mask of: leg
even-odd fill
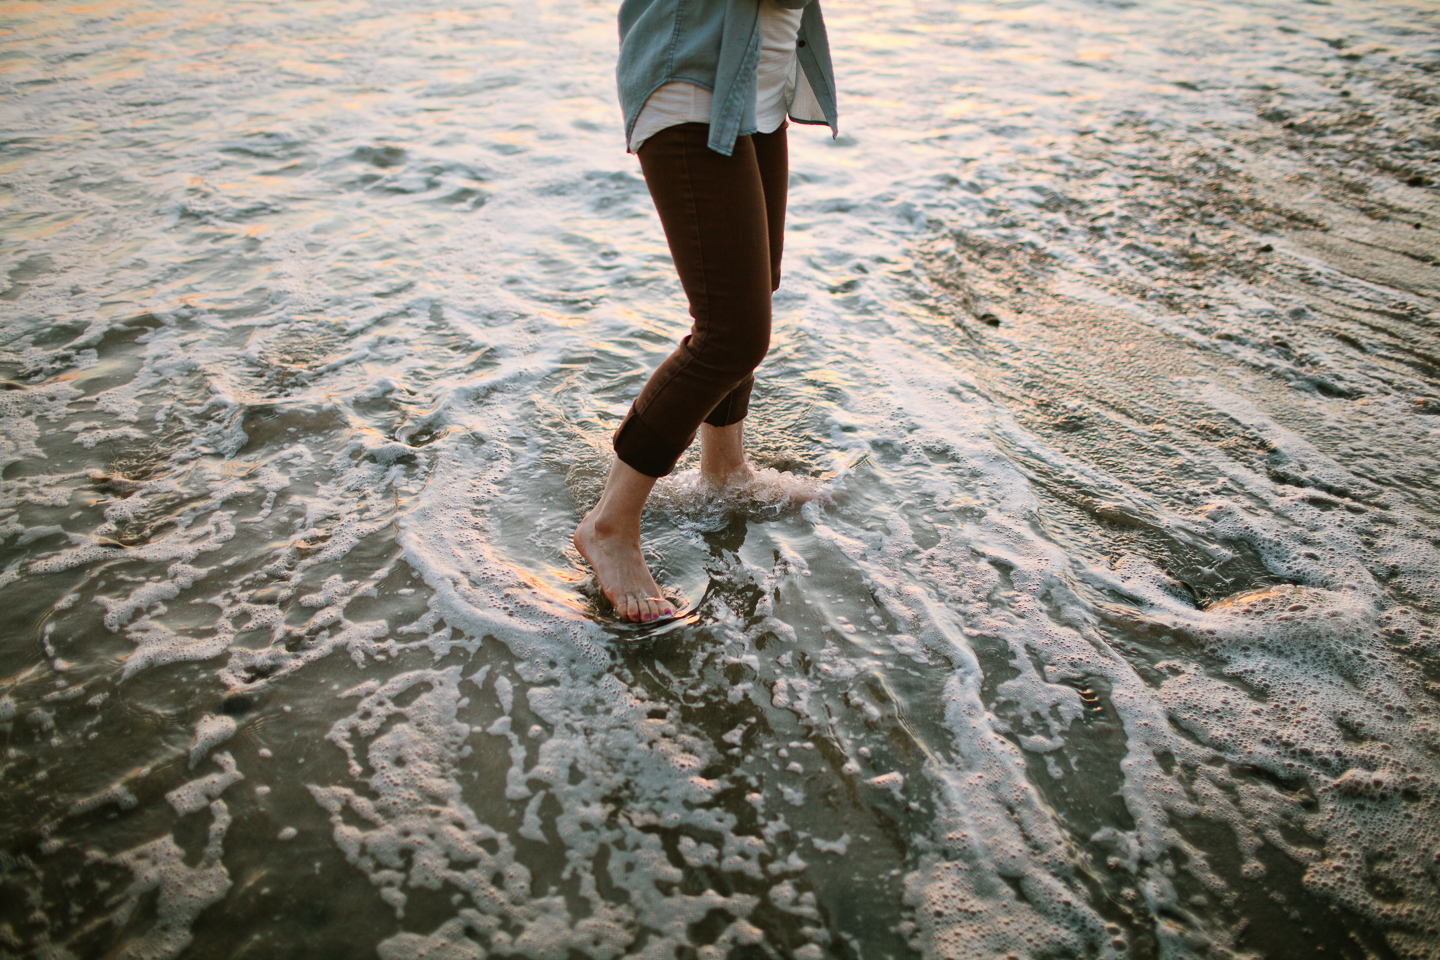
[[[639,540],[641,512],[656,478],[669,472],[693,439],[703,420],[728,429],[737,450],[754,370],[768,350],[772,272],[765,187],[750,137],[739,138],[732,158],[708,150],[708,125],[687,123],[658,133],[641,148],[641,164],[691,307],[692,331],[651,377],[614,437],[617,459],[600,501],[575,530],[574,544],[590,562],[604,590],[622,617],[643,621],[670,612],[644,562]],[[716,424],[713,412],[720,408],[722,423]]]
[[[757,134],[752,137],[765,197],[768,241],[770,257],[772,293],[780,284],[789,176],[787,127],[787,122],[770,134]]]
[[[708,125],[696,123],[673,126],[646,140],[639,157],[690,306],[693,328],[650,378],[614,437],[617,457],[651,477],[667,474],[693,439],[702,421],[715,426],[728,426],[745,418],[753,373],[769,347],[771,276],[767,198],[752,136],[737,138],[733,156],[725,157],[707,148]]]
[[[721,488],[733,480],[743,480],[749,477],[753,471],[744,455],[742,431],[744,420],[729,425],[716,427],[707,422],[702,424],[699,431],[701,446],[700,472],[712,484]]]
[[[744,457],[742,436],[743,420],[732,415],[735,410],[746,411],[753,381],[753,375],[718,404],[700,427],[701,457],[700,471],[713,485],[724,486],[728,481],[748,478],[754,472]],[[786,124],[770,134],[756,134],[752,138],[764,195],[770,263],[770,287],[772,292],[779,287],[788,185],[788,148]]]
[[[657,479],[640,473],[618,459],[613,464],[602,498],[580,523],[573,536],[574,545],[591,565],[606,595],[622,618],[634,621],[646,621],[674,613],[671,606],[662,596],[644,561],[640,544],[640,519],[643,506]]]

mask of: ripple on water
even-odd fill
[[[1437,929],[1436,607],[1437,357],[1433,10],[1428,5],[1172,0],[1147,4],[919,2],[829,12],[846,111],[840,139],[793,127],[790,224],[774,334],[747,429],[755,476],[721,493],[687,460],[659,486],[643,527],[654,569],[685,614],[657,628],[610,624],[568,537],[608,470],[608,435],[685,324],[685,301],[613,104],[613,11],[567,1],[426,3],[259,9],[123,4],[17,7],[6,38],[0,377],[0,584],[10,642],[0,654],[3,938],[21,953],[158,957],[303,950],[344,956],[637,955],[1234,957],[1334,950],[1346,955],[1429,957]]]

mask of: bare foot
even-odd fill
[[[722,473],[718,472],[702,472],[702,475],[715,491],[722,491],[731,486],[741,486],[753,479],[757,474],[756,469],[747,462],[742,462],[739,466],[733,467]]]
[[[743,421],[724,427],[716,427],[703,423],[699,430],[701,445],[700,473],[714,488],[721,489],[733,483],[742,483],[752,478],[756,472],[745,458],[743,450]]]
[[[643,558],[638,533],[631,535],[603,527],[596,519],[597,510],[593,510],[582,519],[573,536],[574,545],[591,565],[603,591],[620,617],[637,623],[674,615],[673,607],[661,593]]]

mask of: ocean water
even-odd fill
[[[727,499],[707,491],[689,462],[659,486],[644,528],[657,577],[685,614],[658,628],[615,623],[568,540],[608,468],[608,437],[648,373],[687,327],[684,301],[613,98],[614,2],[6,0],[0,7],[0,814],[0,956],[33,958],[945,958],[1436,957],[1440,946],[1440,8],[1427,0],[885,0],[827,8],[841,93],[842,135],[795,127],[785,277],[748,432],[761,479]]]

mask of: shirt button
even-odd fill
[[[797,48],[804,48],[806,45],[806,41],[802,40],[797,40]]]

